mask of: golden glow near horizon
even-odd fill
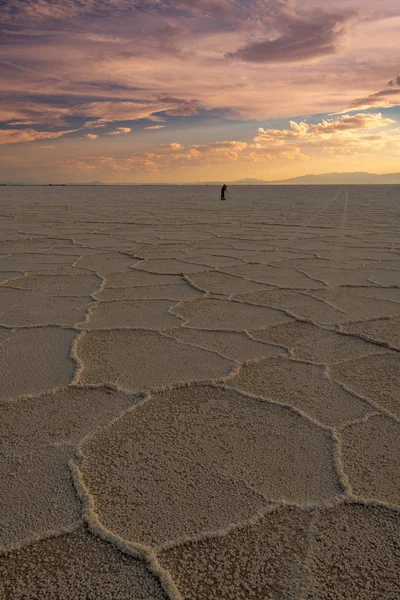
[[[320,0],[252,0],[245,4],[237,0],[160,1],[94,0],[84,4],[75,0],[7,0],[0,5],[3,34],[0,63],[2,82],[0,101],[0,181],[43,182],[175,182],[235,180],[243,178],[280,179],[311,173],[362,171],[381,173],[399,171],[400,145],[400,90],[399,55],[400,6],[397,0],[338,0],[332,8]]]

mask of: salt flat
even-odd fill
[[[2,187],[0,199],[0,478],[0,597],[6,600],[51,599],[188,600],[397,600],[400,596],[400,359],[400,188],[395,186],[233,187],[230,201],[220,202],[216,186],[78,186],[74,187]]]

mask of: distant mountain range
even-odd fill
[[[279,180],[266,180],[254,178],[248,178],[232,181],[224,181],[229,185],[368,185],[380,185],[384,184],[391,185],[400,185],[400,173],[395,173],[377,174],[365,172],[332,172],[318,175],[312,174]],[[218,186],[222,185],[223,181],[215,181],[197,182],[181,184],[173,183],[159,183],[155,184],[147,183],[128,183],[123,182],[116,184],[111,184],[100,181],[92,181],[94,182],[58,184],[32,184],[36,185],[84,185],[88,186],[93,185],[135,185],[139,186],[144,185],[212,185]],[[0,183],[0,185],[33,185],[27,182],[25,183]]]
[[[232,182],[231,185],[318,185],[369,184],[400,184],[400,173],[377,174],[365,172],[348,172],[340,173],[335,172],[316,175],[311,174],[282,180],[267,181],[258,179],[244,179]]]

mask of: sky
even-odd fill
[[[255,0],[0,0],[0,182],[41,183],[80,183],[98,181],[109,183],[182,183],[256,178],[270,181],[314,173],[364,171],[379,173],[400,172],[400,2],[396,0]]]

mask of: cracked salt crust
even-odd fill
[[[124,188],[68,189],[3,189],[0,234],[0,293],[3,300],[0,333],[0,412],[2,427],[0,461],[3,482],[0,530],[0,595],[8,600],[30,597],[82,597],[186,600],[297,597],[307,600],[393,600],[400,596],[398,552],[399,512],[398,475],[398,372],[399,258],[396,190],[387,185],[377,201],[377,189],[354,186],[348,189],[316,188],[237,188],[229,206],[215,201],[213,188],[159,188],[156,197],[151,188],[129,188],[129,203]]]

